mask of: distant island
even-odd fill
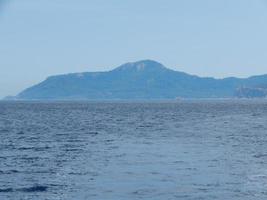
[[[75,73],[48,77],[46,80],[23,91],[16,96],[5,98],[11,100],[97,100],[114,100],[163,99],[190,98],[263,98],[267,97],[267,75],[255,76],[247,78],[239,78],[229,77],[231,78],[218,79],[206,77],[200,77],[182,72],[172,70],[157,62],[152,60],[143,60],[138,62],[126,63],[110,71],[104,72],[93,72]]]

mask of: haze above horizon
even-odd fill
[[[23,89],[37,83],[51,75],[75,72],[98,71],[107,71],[127,62],[149,59],[158,61],[171,69],[201,76],[215,77],[219,78],[232,76],[239,77],[245,77],[267,73],[267,37],[267,0],[220,0],[216,1],[212,0],[149,0],[145,1],[115,0],[80,0],[76,1],[70,0],[26,0],[22,1],[16,0],[0,0],[0,53],[0,98],[9,95],[14,95]]]

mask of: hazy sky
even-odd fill
[[[125,62],[146,59],[154,59],[173,69],[203,76],[213,76],[217,77],[236,76],[242,77],[267,73],[267,0],[4,0],[0,0],[0,97],[7,95],[14,95],[21,90],[44,79],[49,75],[73,72],[109,70]]]

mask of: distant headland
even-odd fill
[[[6,97],[7,100],[95,100],[118,100],[159,99],[194,98],[263,98],[267,97],[267,75],[254,76],[247,78],[236,78],[232,77],[228,78],[220,79],[200,77],[182,72],[171,70],[160,63],[152,60],[143,60],[138,62],[126,63],[110,71],[104,72],[92,72],[76,73],[53,76],[49,77],[44,81],[24,90],[17,95],[12,97]]]

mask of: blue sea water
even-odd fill
[[[215,200],[235,199],[246,200],[261,200],[267,198],[267,100],[220,100],[212,101],[204,100],[202,101],[170,102],[41,102],[0,102],[0,200],[9,200],[126,200],[144,199],[155,200],[170,200],[174,199],[193,200]]]

